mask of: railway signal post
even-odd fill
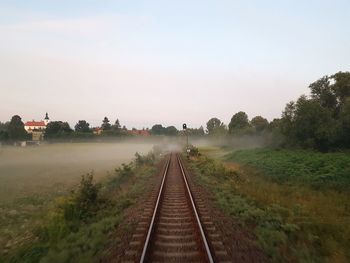
[[[183,125],[183,129],[185,133],[186,137],[186,148],[187,158],[189,158],[190,148],[189,150],[188,136],[187,129],[187,125],[185,122]]]

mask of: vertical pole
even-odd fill
[[[188,135],[187,128],[186,131],[184,132],[186,132],[187,146],[187,159],[189,159],[189,148]]]
[[[187,149],[189,149],[189,146],[188,133],[186,129],[186,133],[187,145]]]
[[[188,137],[187,126],[185,122],[183,125],[183,129],[185,133],[186,137],[186,147],[187,159],[189,159],[189,146]]]

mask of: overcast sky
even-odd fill
[[[280,116],[286,103],[309,91],[307,85],[323,76],[350,69],[350,1],[323,0],[279,1],[235,1],[231,0],[195,1],[135,1],[129,0],[115,1],[76,1],[52,0],[32,1],[0,0],[0,121],[7,121],[15,114],[19,114],[24,121],[42,119],[47,110],[52,120],[65,120],[73,125],[80,119],[84,119],[94,126],[100,124],[105,115],[112,121],[119,118],[122,125],[139,128],[150,127],[156,123],[180,126],[184,121],[191,127],[203,126],[210,117],[218,117],[227,124],[233,114],[241,110],[247,112],[250,118],[260,114],[270,120]]]

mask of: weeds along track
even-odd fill
[[[126,258],[122,261],[127,262],[214,262],[201,222],[182,164],[181,160],[177,154],[171,152],[166,163],[162,180],[157,195],[153,200],[152,210],[150,211],[150,204],[146,202],[146,209],[149,213],[149,219],[146,221],[136,230],[140,231],[134,235],[135,238],[130,245],[138,245],[139,249],[126,251]]]

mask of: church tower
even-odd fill
[[[48,118],[48,114],[47,111],[44,119],[45,126],[46,125],[50,122],[49,116]]]

